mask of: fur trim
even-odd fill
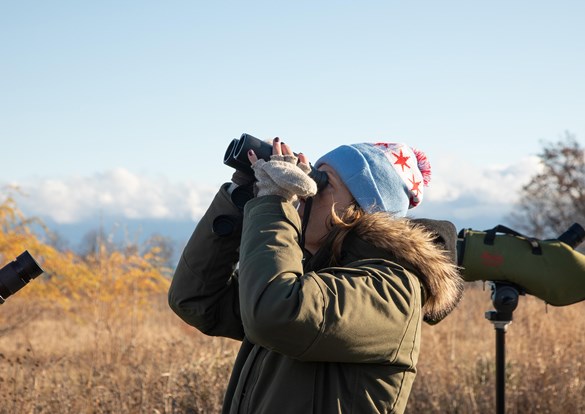
[[[365,214],[353,230],[357,236],[363,240],[387,251],[399,260],[410,264],[416,271],[416,275],[423,286],[426,299],[423,305],[424,320],[431,323],[440,321],[454,309],[462,297],[463,291],[463,280],[460,275],[458,266],[450,258],[449,254],[434,242],[436,235],[431,231],[404,218],[395,218],[384,212]]]

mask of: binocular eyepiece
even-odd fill
[[[253,150],[259,159],[263,159],[268,162],[272,154],[272,145],[248,134],[244,133],[239,139],[233,139],[226,151],[224,157],[224,164],[250,175],[255,176],[247,156],[249,149]],[[317,170],[315,167],[311,166],[311,171],[309,175],[316,183],[319,191],[327,185],[328,180],[326,172]]]
[[[43,271],[28,251],[23,251],[14,261],[9,263],[0,270],[0,305],[11,295],[15,293],[26,285],[31,280],[43,273]]]

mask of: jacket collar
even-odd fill
[[[387,260],[402,267],[417,277],[421,282],[426,300],[423,308],[426,322],[436,323],[441,320],[458,304],[463,292],[463,281],[459,274],[454,252],[450,251],[456,239],[456,229],[451,223],[437,222],[441,226],[435,226],[435,221],[416,222],[408,219],[397,219],[383,213],[375,213],[368,216],[347,235],[342,248],[342,254],[338,260],[341,267],[346,266],[358,260],[370,258]],[[328,267],[331,260],[331,247],[325,244],[313,257],[306,258],[305,271],[316,271]]]

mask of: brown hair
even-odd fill
[[[331,220],[330,222],[331,230],[324,244],[329,247],[331,253],[330,266],[338,266],[340,262],[343,242],[348,234],[358,225],[365,214],[364,210],[359,205],[355,199],[354,199],[346,209],[339,214],[337,212],[334,204],[331,209]]]

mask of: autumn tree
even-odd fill
[[[100,225],[100,227],[96,229],[93,229],[85,233],[80,244],[79,253],[81,257],[86,257],[91,256],[95,254],[105,247],[109,251],[116,250],[116,246],[112,240],[113,239],[112,235],[108,235],[105,230],[103,226]]]
[[[154,252],[158,253],[153,258],[153,266],[163,269],[170,275],[171,269],[174,265],[173,261],[174,248],[173,241],[171,238],[158,234],[154,234],[144,243],[144,253],[149,252]]]
[[[573,134],[566,133],[564,137],[555,142],[545,143],[542,151],[538,156],[540,160],[540,166],[538,171],[522,189],[520,193],[520,200],[511,216],[511,220],[516,228],[526,234],[540,238],[554,238],[561,234],[573,223],[578,223],[585,227],[585,150]]]
[[[160,246],[149,246],[140,253],[133,249],[111,249],[103,238],[99,238],[92,250],[82,257],[71,251],[61,251],[45,242],[31,230],[31,223],[36,221],[26,218],[18,208],[13,197],[9,196],[0,201],[0,261],[2,265],[14,259],[23,251],[28,250],[44,269],[44,273],[11,298],[9,303],[2,305],[3,309],[0,313],[0,335],[39,315],[46,309],[59,309],[78,319],[96,321],[111,327],[115,323],[119,323],[120,315],[127,314],[138,315],[147,310],[154,297],[166,293],[169,283],[166,269],[160,265],[167,259],[160,255],[161,251]],[[22,319],[21,315],[26,316],[26,320]]]

